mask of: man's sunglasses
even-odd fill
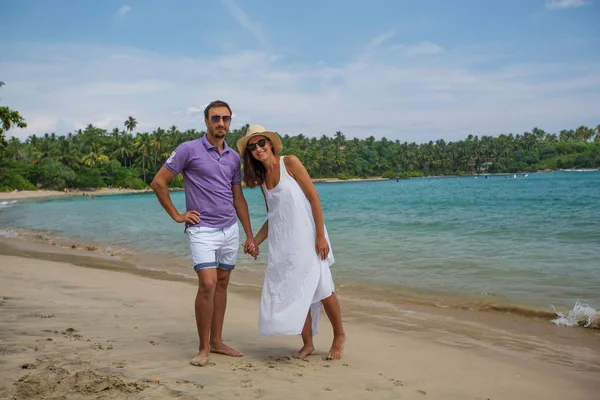
[[[247,145],[247,149],[251,151],[251,152],[255,150],[257,146],[257,145],[264,149],[266,142],[269,139],[263,138],[254,143]]]
[[[231,120],[231,116],[227,116],[212,115],[211,118],[212,123],[217,123],[222,119],[224,123],[229,123]]]

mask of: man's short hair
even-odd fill
[[[204,111],[205,120],[206,119],[208,119],[209,114],[209,110],[214,107],[226,107],[229,111],[232,116],[232,112],[230,107],[226,102],[219,100],[215,100],[217,101],[213,101],[207,105]]]

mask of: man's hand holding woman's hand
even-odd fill
[[[245,254],[249,254],[256,260],[259,254],[259,248],[254,238],[248,238],[244,244],[243,243],[244,252]]]

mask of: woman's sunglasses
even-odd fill
[[[251,151],[251,152],[255,150],[257,146],[257,145],[264,149],[266,142],[269,139],[263,138],[254,143],[247,145],[247,149]]]

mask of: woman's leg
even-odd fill
[[[301,359],[309,355],[314,354],[314,348],[312,328],[312,321],[311,312],[309,308],[308,314],[302,331],[303,347],[293,356]]]
[[[325,309],[327,315],[332,325],[334,338],[333,337],[333,342],[328,354],[327,359],[333,360],[341,358],[346,338],[342,322],[341,309],[339,302],[334,292],[332,295],[321,301]]]

